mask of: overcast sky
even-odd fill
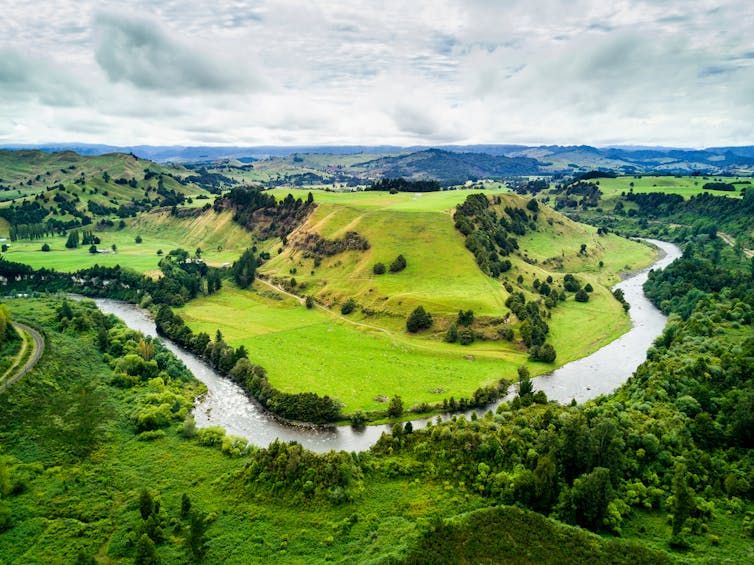
[[[566,0],[290,1],[192,0],[66,1],[25,2],[0,0],[0,143],[83,142],[124,145],[161,144],[295,145],[500,143],[553,144],[644,144],[694,147],[754,144],[754,11],[748,1],[649,0],[645,1]]]

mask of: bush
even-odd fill
[[[386,266],[384,264],[384,263],[378,262],[373,267],[373,273],[377,275],[385,274],[386,270]]]
[[[406,327],[409,332],[415,333],[423,329],[431,327],[433,321],[431,316],[422,306],[418,306],[409,316],[406,323]]]
[[[49,244],[46,243],[42,245],[41,250],[43,252],[48,252],[50,251],[50,247]]]
[[[312,297],[310,296],[306,296],[305,303],[306,308],[308,309],[312,309],[314,305],[314,301]]]
[[[575,297],[575,301],[584,303],[589,301],[589,296],[588,292],[584,289],[579,289],[576,293]]]
[[[398,418],[403,414],[404,408],[402,400],[399,395],[395,395],[391,400],[388,408],[387,413],[390,418]]]
[[[356,309],[357,303],[350,297],[346,302],[342,304],[340,310],[342,315],[347,315],[351,313]]]
[[[406,260],[402,254],[399,254],[396,258],[390,265],[389,269],[391,273],[396,273],[401,271],[405,269],[407,265]]]
[[[135,243],[137,244],[141,244],[143,240],[141,236],[139,235],[138,234],[135,238]]]
[[[458,333],[458,340],[461,345],[469,345],[474,342],[475,336],[473,331],[469,328],[462,328]]]

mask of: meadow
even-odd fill
[[[399,394],[407,406],[469,396],[480,386],[491,384],[502,378],[515,381],[517,366],[527,364],[533,374],[540,374],[593,351],[630,329],[630,320],[606,287],[618,281],[618,273],[644,266],[655,256],[651,248],[611,235],[597,235],[595,230],[572,222],[550,211],[542,210],[538,230],[520,238],[522,257],[510,257],[514,265],[508,280],[522,276],[521,288],[529,298],[536,297],[532,281],[573,271],[596,288],[587,304],[575,302],[572,296],[552,311],[551,340],[558,353],[555,365],[527,361],[526,351],[516,342],[477,340],[467,347],[443,342],[444,332],[460,310],[473,310],[480,323],[506,315],[505,299],[510,295],[501,282],[483,274],[465,247],[462,235],[454,228],[450,211],[473,191],[450,191],[426,194],[346,193],[316,192],[317,208],[300,229],[290,236],[291,243],[259,269],[267,278],[245,292],[227,283],[219,293],[193,300],[178,311],[194,332],[203,331],[213,336],[218,328],[231,346],[245,345],[252,359],[266,368],[272,385],[285,392],[311,391],[341,399],[345,412],[385,410],[384,398]],[[351,251],[324,258],[319,266],[302,257],[295,244],[297,234],[315,232],[326,238],[335,238],[352,229],[369,239],[370,248],[363,252]],[[406,315],[420,304],[436,318],[432,330],[415,336],[405,331]],[[320,305],[309,311],[299,301],[276,291],[267,281],[287,282],[292,276],[297,281],[296,293],[315,296]],[[401,252],[409,264],[401,273],[375,275],[371,268],[376,261],[388,263]],[[348,316],[341,316],[338,309],[350,297],[361,307]],[[522,202],[517,196],[502,195],[513,204]],[[587,243],[587,254],[580,253],[580,243]],[[306,197],[307,191],[291,192],[297,197]],[[276,191],[281,198],[290,191]]]
[[[202,258],[211,266],[220,266],[225,263],[232,263],[251,243],[250,235],[233,222],[231,213],[217,213],[210,211],[194,218],[179,218],[172,216],[169,211],[142,214],[127,220],[125,229],[114,227],[94,231],[102,242],[96,247],[104,253],[90,254],[87,246],[71,249],[64,247],[68,236],[53,236],[35,240],[7,241],[8,249],[5,255],[9,260],[28,264],[35,268],[50,268],[65,272],[70,272],[95,265],[108,266],[120,265],[142,273],[156,271],[161,257],[157,251],[167,254],[171,249],[183,248],[193,255],[198,247],[202,250]],[[0,237],[7,237],[7,223],[0,226]],[[41,249],[44,244],[50,245],[50,251],[44,253]],[[136,243],[136,236],[141,236],[142,242]],[[116,246],[116,251],[112,252],[112,245]]]
[[[633,193],[647,193],[660,192],[668,194],[678,194],[687,199],[698,194],[708,193],[733,197],[741,197],[740,189],[752,186],[748,184],[737,184],[738,190],[731,192],[722,192],[703,189],[703,185],[710,182],[741,183],[751,183],[751,177],[677,176],[621,176],[614,178],[598,178],[599,186],[605,198],[620,196],[623,192],[627,193],[633,188]]]

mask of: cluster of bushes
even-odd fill
[[[531,360],[553,363],[556,357],[556,352],[552,345],[545,343],[549,330],[549,326],[545,320],[548,311],[543,312],[540,303],[531,301],[527,302],[525,296],[521,291],[510,295],[506,301],[506,305],[518,318],[521,323],[520,331],[523,342],[529,349],[529,356]]]
[[[174,341],[183,347],[206,360],[211,366],[232,379],[263,406],[275,414],[285,419],[303,421],[322,424],[341,420],[341,405],[338,400],[308,392],[291,394],[278,391],[269,383],[264,368],[249,361],[247,352],[243,346],[235,348],[225,343],[220,332],[216,334],[214,341],[203,331],[196,335],[168,306],[164,305],[159,309],[155,319],[158,332]]]
[[[433,322],[431,314],[426,311],[423,306],[419,306],[414,309],[408,317],[406,323],[407,330],[411,333],[416,333],[420,331],[431,327]]]
[[[302,238],[295,242],[296,247],[304,250],[304,256],[314,258],[331,256],[348,251],[365,251],[370,248],[370,244],[366,238],[354,231],[348,231],[343,237],[332,240],[323,237],[315,233],[308,233]]]
[[[395,273],[403,271],[407,266],[407,262],[405,258],[401,253],[389,264],[389,273]],[[373,265],[373,273],[377,275],[381,275],[385,273],[387,269],[384,263],[379,262]]]
[[[473,194],[468,196],[465,202],[458,206],[454,216],[455,226],[466,238],[465,246],[474,254],[477,263],[484,272],[494,277],[510,270],[512,266],[510,260],[502,258],[518,250],[518,242],[514,235],[524,235],[528,229],[536,230],[536,210],[531,218],[525,210],[508,206],[504,208],[505,215],[498,215],[498,211],[492,206],[487,196],[482,194]],[[500,197],[496,197],[496,204],[501,203]]]
[[[233,219],[248,230],[256,233],[263,239],[274,237],[285,238],[308,217],[315,207],[313,196],[310,191],[306,200],[296,199],[289,193],[281,202],[259,187],[235,188],[214,201],[214,211],[229,210],[233,212]]]
[[[401,177],[399,178],[383,178],[374,182],[364,190],[371,191],[388,191],[394,194],[400,192],[431,192],[443,190],[440,184],[437,180],[409,180]]]

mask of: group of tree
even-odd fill
[[[370,191],[386,191],[394,194],[400,192],[413,192],[417,193],[424,192],[433,192],[442,190],[441,184],[435,180],[408,180],[402,177],[397,178],[382,178],[368,186],[365,190]]]

